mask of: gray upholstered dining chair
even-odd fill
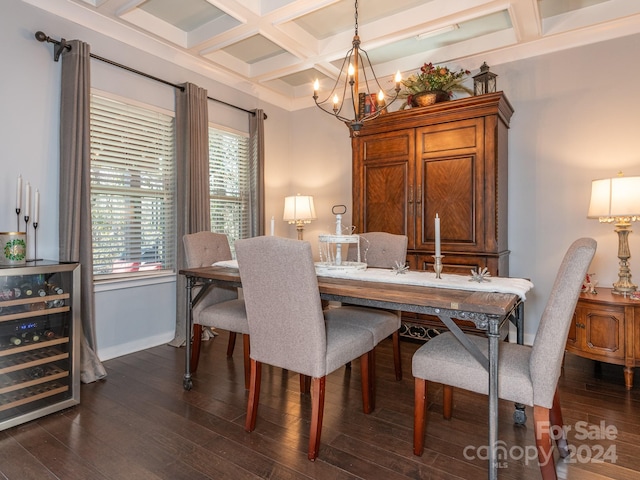
[[[249,378],[249,353],[250,353],[248,324],[245,311],[244,300],[238,298],[238,292],[236,288],[231,288],[212,286],[193,309],[193,329],[192,352],[190,362],[190,367],[192,374],[196,372],[198,366],[202,340],[203,326],[230,331],[227,349],[227,357],[232,357],[237,333],[243,334],[244,373],[245,388],[248,388]],[[187,267],[194,268],[209,266],[218,261],[231,260],[232,256],[227,235],[205,231],[183,236]],[[192,293],[194,299],[201,287],[197,287]]]
[[[237,240],[235,247],[242,282],[251,339],[251,374],[245,431],[251,432],[255,429],[261,384],[261,367],[263,363],[289,370],[311,378],[312,414],[307,458],[314,460],[318,456],[324,407],[326,376],[352,360],[360,358],[363,411],[368,414],[375,408],[374,379],[370,366],[375,345],[373,335],[365,325],[385,312],[351,310],[354,322],[329,321],[332,315],[340,311],[340,307],[323,312],[322,303],[310,243],[303,241],[267,236]]]
[[[382,232],[367,232],[359,235],[360,239],[360,261],[366,261],[368,267],[375,268],[391,268],[396,267],[398,263],[404,266],[407,254],[408,236]],[[397,380],[402,380],[402,369],[399,332],[402,312],[396,311],[393,317],[389,316],[378,320],[383,324],[375,326],[374,334],[381,337],[376,339],[376,344],[391,335],[392,339],[395,375]],[[350,246],[347,255],[347,261],[358,261],[358,249]]]
[[[500,343],[498,374],[498,394],[499,398],[533,407],[534,430],[541,472],[544,479],[556,479],[550,432],[560,431],[563,422],[557,389],[567,335],[583,281],[596,250],[596,241],[587,237],[576,240],[569,248],[560,266],[537,331],[533,347],[505,342]],[[452,388],[455,387],[487,395],[488,389],[488,373],[451,333],[447,332],[439,335],[420,347],[413,356],[412,371],[415,379],[414,432],[414,455],[423,454],[426,417],[427,381],[444,384],[443,408],[444,418],[450,418],[452,409]],[[487,349],[487,339],[479,336],[468,336],[486,355]],[[568,452],[565,438],[555,438],[561,455],[565,457]]]

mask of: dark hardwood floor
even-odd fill
[[[383,342],[377,349],[377,407],[371,415],[362,414],[359,368],[341,369],[329,376],[320,457],[315,463],[306,459],[311,399],[299,394],[298,375],[265,366],[256,431],[247,434],[243,429],[246,401],[242,370],[242,349],[239,341],[233,360],[225,359],[227,333],[222,331],[219,337],[203,345],[203,353],[191,392],[182,389],[184,350],[161,346],[105,362],[108,379],[82,387],[80,405],[17,427],[0,432],[0,479],[20,480],[73,479],[83,480],[106,479],[274,479],[481,479],[487,477],[487,463],[481,457],[487,441],[487,397],[456,390],[454,394],[454,415],[451,421],[442,420],[441,386],[431,385],[425,455],[417,457],[412,454],[413,382],[410,357],[420,344],[403,342],[404,379],[398,383],[394,378],[390,340]],[[571,428],[569,435],[573,456],[557,462],[559,478],[587,480],[640,478],[640,385],[626,392],[621,367],[593,362],[568,354],[560,384],[565,423]],[[500,440],[504,442],[505,457],[500,479],[540,479],[537,461],[526,457],[535,453],[531,409],[525,427],[512,424],[513,403],[500,401]]]

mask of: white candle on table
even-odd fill
[[[39,191],[37,188],[35,192],[34,207],[34,211],[33,220],[34,224],[38,223],[39,219],[39,210],[40,196]]]
[[[25,192],[26,190],[25,201],[25,209],[24,214],[25,218],[30,216],[31,188],[30,184],[31,183],[27,182]]]
[[[275,221],[274,216],[271,217],[270,226],[270,235],[273,236],[274,236],[275,232]]]
[[[16,200],[16,208],[17,210],[21,209],[22,189],[22,177],[20,174],[17,179]]]
[[[435,256],[440,256],[441,254],[440,230],[440,219],[438,214],[436,212],[435,223]]]

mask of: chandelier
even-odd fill
[[[399,70],[395,77],[395,94],[388,100],[376,76],[367,52],[360,48],[360,39],[358,33],[358,1],[355,0],[355,32],[352,43],[352,47],[347,53],[343,61],[339,75],[332,90],[324,100],[318,101],[319,80],[315,79],[313,100],[317,106],[323,111],[346,123],[355,134],[362,128],[364,122],[377,118],[386,108],[397,99],[401,86],[401,78]],[[345,80],[343,84],[342,99],[337,95],[340,88],[340,79],[345,74]],[[350,106],[347,101],[347,86],[349,86],[351,99]],[[362,86],[364,91],[360,93],[360,72],[364,80]],[[353,110],[351,119],[347,116]],[[332,107],[327,106],[331,103]]]

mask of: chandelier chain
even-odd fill
[[[358,36],[358,2],[359,1],[355,0],[355,11],[354,15],[355,21],[355,36]]]

